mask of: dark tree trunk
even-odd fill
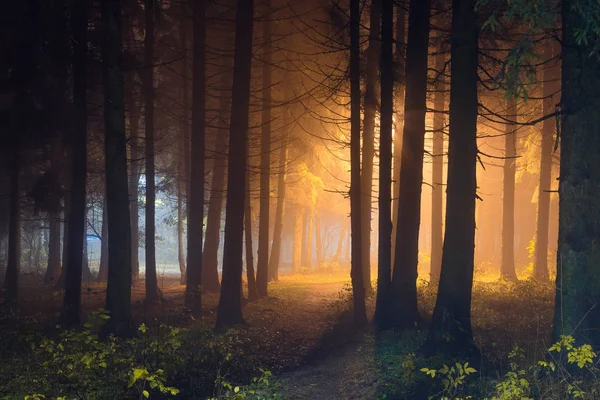
[[[64,183],[65,191],[63,213],[63,235],[62,254],[62,258],[64,265],[57,280],[54,285],[55,289],[64,289],[66,276],[66,261],[68,256],[70,240],[69,231],[69,222],[71,206],[71,195],[70,195],[72,188],[72,149],[70,149],[70,145],[65,145],[65,158],[64,162],[65,168]]]
[[[360,125],[360,13],[359,0],[350,0],[350,85],[351,115],[351,155],[351,179],[350,190],[352,251],[351,260],[351,277],[353,292],[353,304],[354,322],[356,326],[360,327],[367,324],[365,296],[364,271],[362,265],[362,248],[361,203],[362,199],[361,190],[360,157],[360,139],[361,134]]]
[[[273,239],[270,258],[269,267],[270,280],[274,281],[278,281],[279,266],[281,257],[282,238],[283,230],[286,186],[285,179],[286,181],[287,146],[287,142],[285,138],[279,153],[279,161],[277,189],[277,200]],[[284,110],[284,126],[288,126],[288,118],[286,118],[287,110]]]
[[[344,224],[344,225],[341,232],[335,252],[332,258],[332,262],[334,263],[339,262],[341,258],[344,241],[345,238],[347,233],[347,224]]]
[[[185,18],[181,18],[180,23],[179,30],[181,45],[184,56],[181,62],[181,79],[180,98],[182,109],[179,125],[178,154],[177,206],[178,218],[177,226],[178,244],[178,258],[180,270],[180,284],[185,286],[187,277],[186,266],[186,262],[184,246],[184,213],[183,202],[188,180],[186,165],[186,143],[189,137],[188,114],[189,110],[188,99],[188,73],[187,28]],[[182,9],[184,12],[186,3],[182,3]]]
[[[108,254],[109,250],[108,245],[108,226],[107,213],[106,198],[105,196],[103,204],[102,224],[101,231],[101,252],[99,266],[99,271],[97,281],[102,282],[106,282],[108,278]]]
[[[452,8],[451,69],[448,167],[445,231],[440,281],[436,303],[429,332],[425,346],[426,352],[461,353],[470,353],[476,350],[473,340],[470,315],[474,262],[476,175],[477,142],[476,138],[478,106],[477,82],[478,52],[476,16],[473,0],[454,0]]]
[[[393,138],[393,186],[392,209],[392,235],[391,262],[392,268],[394,263],[395,245],[395,240],[397,229],[397,221],[400,181],[401,158],[402,148],[402,134],[404,123],[404,112],[405,90],[406,83],[405,78],[406,28],[406,18],[405,5],[400,3],[396,7],[396,41],[395,52],[396,72],[395,81],[399,83],[399,88],[397,94],[396,105],[397,115],[396,119],[395,134]]]
[[[253,239],[251,207],[250,190],[250,183],[249,174],[247,171],[247,175],[246,186],[247,184],[245,203],[245,226],[244,230],[245,234],[246,255],[248,294],[248,302],[256,301],[259,297],[257,287],[254,270],[253,251]]]
[[[62,317],[63,323],[72,326],[80,324],[81,288],[84,244],[87,246],[86,205],[87,155],[87,32],[88,23],[87,14],[87,1],[80,1],[73,3],[72,18],[74,50],[73,55],[73,93],[74,121],[69,146],[72,151],[72,163],[70,167],[71,181],[69,216],[68,243],[69,243],[67,256],[65,260],[65,282],[64,305]]]
[[[144,56],[145,68],[143,72],[143,93],[145,105],[145,189],[146,200],[145,209],[145,284],[146,293],[145,302],[151,304],[159,301],[159,294],[156,268],[155,233],[155,202],[156,198],[155,187],[154,110],[154,88],[153,83],[154,75],[153,60],[154,56],[155,0],[144,0],[145,22]]]
[[[271,33],[270,14],[271,0],[265,0],[265,8],[264,21],[262,22],[263,32],[263,54],[262,77],[262,121],[260,167],[260,197],[257,270],[256,279],[258,295],[261,297],[266,297],[268,293],[269,230],[270,175],[270,169],[271,113]]]
[[[183,220],[184,218],[183,201],[185,181],[184,180],[185,172],[183,154],[183,140],[185,140],[185,136],[180,136],[178,146],[179,144],[178,153],[178,169],[177,192],[177,225],[178,247],[178,257],[180,272],[180,284],[183,285],[186,283],[186,268],[184,248],[184,237]]]
[[[206,241],[204,246],[203,263],[203,288],[206,292],[217,293],[220,291],[220,285],[218,273],[218,252],[221,239],[221,225],[225,183],[227,140],[228,136],[226,119],[229,115],[230,109],[230,102],[228,96],[231,91],[231,74],[227,71],[221,75],[221,95],[219,108],[218,135],[216,140],[214,165],[212,177],[207,221],[206,236]]]
[[[138,137],[139,115],[140,109],[136,100],[133,94],[130,94],[131,102],[129,121],[130,123],[130,153],[131,157],[129,185],[128,190],[130,202],[131,232],[131,252],[132,282],[139,280],[139,199],[138,201],[139,191],[140,165],[141,151],[140,141]]]
[[[387,308],[389,304],[391,269],[391,245],[392,223],[391,219],[392,177],[392,141],[393,109],[393,90],[394,86],[392,45],[393,41],[393,0],[382,0],[381,49],[380,65],[381,75],[380,81],[381,95],[380,142],[379,202],[379,237],[378,260],[378,279],[376,305],[376,310],[374,320],[379,330],[390,328]]]
[[[60,254],[61,250],[60,241],[60,227],[61,211],[59,210],[48,212],[49,230],[48,258],[47,269],[44,278],[44,283],[55,283],[61,274],[61,259]],[[52,144],[52,163],[51,168],[56,171],[56,173],[59,177],[62,170],[62,163],[63,153],[61,136],[57,135]]]
[[[205,76],[205,47],[206,29],[205,4],[204,0],[196,0],[193,4],[193,55],[192,118],[191,160],[190,183],[190,190],[188,202],[188,258],[187,281],[185,297],[185,304],[191,311],[193,315],[200,315],[202,306],[201,297],[202,275],[202,252],[204,208],[204,190],[205,134],[206,113],[205,98],[206,85]]]
[[[18,285],[19,281],[21,252],[20,191],[20,186],[21,156],[18,149],[16,149],[10,167],[9,214],[8,241],[8,249],[6,275],[4,285],[5,293],[5,301],[8,303],[15,303],[18,301],[19,291]]]
[[[430,0],[410,0],[408,38],[407,46],[405,116],[402,151],[398,208],[397,231],[392,282],[390,293],[391,316],[394,327],[401,329],[412,329],[420,320],[417,304],[417,274],[422,188],[427,86],[427,63],[429,36]]]
[[[227,199],[226,208],[225,237],[223,256],[223,275],[216,324],[217,328],[245,323],[242,314],[240,293],[241,289],[244,207],[246,192],[246,171],[248,156],[247,152],[248,140],[248,128],[252,50],[254,0],[237,0],[236,19],[234,65],[228,163]]]
[[[549,280],[548,263],[549,225],[550,215],[550,197],[552,166],[552,158],[554,139],[554,133],[556,121],[553,119],[545,119],[542,125],[542,137],[540,171],[540,178],[538,190],[538,202],[537,225],[535,248],[535,258],[533,274],[535,279],[544,282]],[[543,71],[543,115],[553,113],[555,105],[558,101],[558,91],[560,87],[559,76],[560,67],[556,61],[552,61]],[[544,47],[544,57],[549,60],[558,53],[557,45],[551,42],[547,42]]]
[[[371,246],[372,191],[373,179],[374,139],[375,120],[377,108],[377,84],[380,44],[379,36],[381,13],[381,0],[371,1],[369,37],[369,45],[366,56],[366,84],[364,102],[364,118],[361,181],[361,192],[363,197],[361,201],[361,222],[362,232],[361,241],[362,245],[361,260],[363,272],[363,281],[366,291],[372,291],[371,282],[371,270],[370,266]]]
[[[600,63],[596,50],[597,40],[582,41],[577,39],[580,29],[591,17],[574,6],[580,2],[569,0],[562,2],[562,110],[568,114],[562,118],[560,141],[561,147],[559,190],[559,232],[557,262],[556,295],[552,340],[557,341],[561,335],[572,335],[578,344],[600,345],[600,309],[598,305],[600,298],[600,253],[597,248],[600,237],[600,201],[600,160],[598,156],[600,149],[600,98],[600,80],[598,74]]]
[[[516,156],[516,143],[515,124],[517,120],[516,100],[512,98],[507,101],[507,119],[514,122],[506,125],[505,142],[505,153],[503,169],[503,201],[502,224],[502,247],[501,278],[513,282],[518,280],[515,270],[514,253],[515,230],[514,223]]]
[[[109,269],[105,307],[111,315],[103,330],[103,334],[112,333],[118,336],[129,336],[133,333],[131,317],[131,232],[128,190],[125,123],[121,20],[121,6],[119,0],[101,1],[102,48],[104,81],[105,152],[106,193],[109,251]]]
[[[443,43],[444,33],[440,31],[437,38],[438,44],[438,53],[435,57],[435,67],[437,79],[435,83],[433,127],[432,164],[432,202],[431,225],[431,254],[430,277],[431,282],[438,282],[440,277],[443,240],[443,195],[445,186],[443,180],[444,148],[444,115],[446,95],[445,93],[446,87],[442,73],[445,68],[445,55],[443,52]]]

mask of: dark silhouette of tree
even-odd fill
[[[228,160],[228,171],[225,234],[222,283],[218,308],[216,325],[218,329],[244,323],[241,306],[241,286],[244,206],[246,194],[246,173],[248,154],[247,146],[248,140],[248,125],[252,52],[254,0],[237,0],[236,17],[234,65]]]
[[[351,175],[350,194],[351,216],[351,234],[352,238],[351,249],[351,277],[353,293],[353,304],[354,324],[359,327],[366,325],[367,319],[365,304],[365,297],[364,272],[362,265],[362,213],[361,200],[362,202],[361,187],[360,160],[360,142],[361,138],[360,121],[360,11],[359,0],[350,0],[350,90],[351,112],[350,120],[351,128]]]
[[[48,212],[48,228],[49,232],[48,249],[48,260],[46,272],[44,278],[44,283],[55,283],[61,274],[61,246],[60,242],[61,230],[61,209]],[[63,168],[63,141],[61,135],[58,133],[52,141],[51,148],[51,170],[58,180]]]
[[[139,280],[139,186],[141,159],[141,145],[139,137],[139,115],[140,109],[139,102],[135,99],[133,91],[129,94],[130,104],[129,102],[130,144],[130,156],[131,160],[130,167],[130,173],[128,185],[128,191],[130,200],[131,236],[131,251],[132,281]],[[135,81],[135,74],[132,79]]]
[[[379,197],[379,221],[378,278],[375,323],[379,329],[389,328],[386,318],[390,314],[387,309],[389,302],[391,271],[391,245],[392,223],[391,219],[392,177],[392,143],[394,71],[392,46],[393,42],[393,0],[382,0],[381,47],[380,67],[381,75],[380,85],[381,89],[380,150]]]
[[[552,338],[557,341],[561,335],[572,335],[578,343],[585,343],[594,346],[600,345],[600,310],[597,306],[600,289],[600,254],[596,248],[600,234],[598,222],[600,218],[600,159],[597,154],[600,147],[600,121],[598,93],[600,93],[600,80],[598,74],[600,63],[597,52],[598,33],[589,31],[587,37],[582,37],[582,31],[598,13],[599,5],[566,0],[562,2],[562,90],[561,105],[564,115],[561,119],[560,142],[561,153],[559,187],[559,230],[555,306]]]
[[[473,0],[453,0],[452,7],[450,107],[449,130],[448,171],[445,230],[441,273],[437,297],[430,328],[425,345],[426,353],[468,353],[476,350],[473,340],[470,315],[474,262],[475,210],[476,191],[477,131],[478,97],[477,87],[478,81],[478,32]]]
[[[368,292],[372,291],[370,262],[371,248],[372,191],[373,179],[373,162],[375,150],[374,144],[375,119],[377,111],[377,80],[379,69],[380,38],[381,0],[375,0],[371,2],[369,37],[369,44],[366,56],[364,111],[361,181],[361,192],[364,197],[361,201],[362,229],[362,256],[363,280],[365,288]]]
[[[19,277],[21,266],[21,242],[20,189],[21,156],[20,151],[17,145],[17,151],[14,151],[9,166],[10,177],[9,178],[9,217],[7,261],[6,274],[4,283],[5,295],[5,301],[8,303],[17,303],[19,294]]]
[[[260,165],[260,197],[257,270],[256,279],[257,289],[259,297],[266,297],[268,290],[269,234],[270,185],[271,139],[271,65],[272,61],[271,36],[270,12],[271,4],[271,0],[265,0],[265,6],[264,19],[262,23],[263,33],[262,95],[262,121]]]
[[[106,282],[108,275],[108,224],[107,217],[106,196],[104,196],[102,217],[101,236],[101,251],[99,265],[99,270],[97,278],[97,281],[102,282]]]
[[[143,73],[143,94],[145,106],[145,113],[144,117],[145,125],[145,193],[146,197],[145,212],[145,286],[146,292],[145,303],[157,303],[160,296],[157,282],[156,261],[156,251],[155,240],[156,236],[155,221],[155,214],[156,192],[155,183],[154,104],[154,69],[153,64],[154,60],[155,0],[144,0],[145,17],[144,60],[145,65]]]
[[[507,102],[507,119],[515,122],[506,125],[505,144],[505,152],[503,170],[504,177],[503,182],[503,201],[502,224],[502,249],[501,278],[513,282],[518,280],[515,270],[514,238],[515,234],[514,220],[515,206],[515,184],[516,162],[516,138],[515,125],[517,117],[516,99],[510,98]]]
[[[416,288],[418,256],[418,243],[420,223],[421,197],[422,190],[427,84],[427,64],[429,37],[430,1],[415,0],[410,2],[406,66],[406,94],[404,106],[404,126],[401,163],[397,226],[394,265],[390,296],[391,306],[390,310],[394,327],[402,329],[413,328],[420,320],[417,304],[417,293]]]
[[[246,266],[247,274],[248,296],[248,302],[256,301],[259,298],[254,270],[253,251],[253,241],[252,218],[252,213],[250,193],[250,184],[249,171],[247,171],[246,185],[245,212],[244,218],[245,224],[244,230],[245,242]]]
[[[178,258],[180,269],[180,284],[185,286],[187,276],[184,246],[184,197],[189,179],[186,164],[187,154],[186,149],[189,139],[189,117],[188,72],[187,29],[186,19],[182,15],[179,25],[179,29],[180,41],[183,54],[183,58],[180,63],[181,76],[180,99],[182,108],[182,112],[179,123],[179,135],[177,141],[178,150],[177,171],[177,224],[178,246]],[[181,11],[186,12],[185,5],[188,3],[182,3]],[[203,259],[203,274],[206,265]],[[203,276],[201,281],[205,282]]]
[[[107,0],[101,2],[101,21],[104,88],[105,157],[106,194],[109,249],[109,267],[106,297],[106,308],[110,313],[110,317],[103,329],[103,334],[112,333],[118,336],[128,336],[132,334],[131,317],[131,235],[127,172],[124,97],[124,86],[122,53],[121,4],[119,0]]]
[[[552,166],[552,156],[554,144],[554,132],[556,123],[555,119],[547,118],[542,123],[542,135],[539,185],[538,192],[538,203],[537,226],[535,248],[535,258],[533,274],[536,280],[545,281],[549,280],[548,263],[548,252],[550,209],[550,197]],[[557,61],[553,59],[543,70],[543,114],[548,115],[552,113],[558,100],[557,96],[560,86],[560,67]],[[558,55],[558,45],[549,39],[544,45],[544,57],[549,60]]]
[[[188,259],[187,282],[185,297],[185,304],[194,315],[200,315],[202,306],[201,297],[202,273],[202,244],[204,209],[204,176],[206,105],[205,99],[206,83],[205,73],[206,67],[205,53],[206,27],[205,4],[204,0],[194,0],[193,5],[193,39],[192,114],[191,160],[190,183],[190,189],[188,207]]]

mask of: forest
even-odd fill
[[[600,221],[600,0],[22,0],[3,2],[0,27],[0,400],[202,399],[219,400],[317,399],[434,399],[455,400],[600,399]]]

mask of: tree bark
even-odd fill
[[[435,57],[435,67],[437,79],[435,83],[433,127],[432,164],[432,202],[431,225],[431,254],[430,277],[431,282],[438,282],[440,277],[443,240],[443,195],[445,186],[443,180],[444,148],[444,116],[446,95],[445,93],[446,87],[442,73],[445,67],[445,55],[443,52],[443,32],[439,31],[437,40],[438,42],[438,53]]]
[[[131,233],[128,191],[124,100],[124,86],[122,52],[121,9],[120,0],[101,1],[101,27],[103,44],[102,48],[104,81],[105,152],[106,192],[109,250],[109,270],[105,308],[111,315],[103,330],[103,334],[113,333],[117,336],[131,336],[133,332],[131,320]]]
[[[72,154],[71,175],[71,187],[70,196],[68,240],[69,245],[67,256],[65,260],[65,288],[62,318],[62,322],[69,326],[79,325],[80,321],[82,271],[83,267],[84,246],[87,246],[86,205],[87,155],[87,37],[88,22],[86,1],[81,1],[73,4],[72,19],[74,46],[73,61],[73,89],[74,123],[69,145]]]
[[[108,278],[108,227],[107,214],[106,197],[104,197],[103,208],[102,220],[101,235],[101,252],[99,266],[99,271],[97,281],[102,282],[106,282]]]
[[[429,0],[411,0],[410,5],[407,50],[406,75],[405,121],[404,125],[398,209],[397,231],[392,282],[390,290],[390,307],[392,325],[399,329],[412,329],[420,320],[417,303],[417,276],[422,187],[427,86],[430,4]]]
[[[240,294],[241,288],[244,204],[246,195],[246,180],[249,106],[252,53],[253,23],[254,0],[238,0],[236,10],[235,46],[232,97],[228,162],[228,175],[224,250],[222,283],[218,308],[216,325],[218,329],[233,325],[245,323],[242,315]]]
[[[381,0],[376,0],[371,2],[369,37],[369,45],[366,56],[366,82],[364,102],[364,118],[361,181],[361,191],[363,198],[361,202],[362,233],[361,240],[362,244],[361,261],[363,272],[363,283],[367,292],[372,292],[370,263],[371,249],[371,229],[372,207],[373,164],[374,154],[374,138],[375,120],[377,108],[377,79],[379,62],[380,42],[379,37],[381,13]]]
[[[187,32],[187,28],[184,17],[179,21],[179,28],[180,42],[184,57],[181,61],[181,78],[180,99],[182,108],[182,112],[179,123],[178,156],[177,164],[178,168],[177,193],[177,201],[178,218],[177,226],[178,244],[178,258],[180,270],[180,284],[185,286],[187,277],[186,266],[184,235],[184,213],[183,202],[188,180],[186,165],[186,142],[188,139],[188,107],[188,69]],[[182,3],[182,9],[185,13],[187,3]]]
[[[188,258],[187,281],[185,297],[185,305],[191,310],[192,314],[197,316],[201,314],[202,254],[204,207],[205,137],[206,111],[205,93],[206,89],[206,56],[205,52],[206,28],[205,4],[204,0],[196,0],[193,4],[194,15],[193,19],[193,65],[192,108],[192,132],[191,153],[190,190],[188,204]]]
[[[47,269],[44,278],[44,283],[56,283],[61,273],[61,259],[60,254],[61,250],[60,239],[60,227],[61,211],[59,210],[48,212],[49,230],[48,258]],[[62,142],[61,138],[58,134],[52,144],[52,163],[51,168],[53,168],[59,176],[62,169],[62,158],[63,153],[62,148]]]
[[[473,353],[476,349],[473,340],[470,316],[474,261],[476,178],[478,93],[477,94],[478,73],[478,37],[474,0],[454,0],[452,5],[451,70],[448,171],[445,231],[440,282],[431,325],[425,345],[426,353]]]
[[[392,238],[391,263],[392,269],[394,264],[395,244],[395,240],[397,229],[397,220],[400,180],[401,157],[402,151],[402,134],[404,123],[404,107],[406,82],[405,77],[406,32],[406,13],[404,9],[405,4],[398,4],[396,7],[396,45],[395,49],[396,63],[396,73],[395,81],[399,83],[399,88],[397,93],[396,108],[396,120],[395,133],[393,139],[393,187],[392,210]]]
[[[600,80],[598,76],[600,61],[595,51],[597,40],[578,41],[579,30],[587,22],[586,18],[593,18],[575,6],[576,1],[568,0],[562,2],[562,92],[561,103],[563,114],[561,121],[560,141],[561,149],[559,188],[559,233],[557,263],[556,294],[552,340],[557,341],[561,335],[572,335],[578,344],[600,345],[600,309],[597,304],[600,299],[600,253],[597,248],[600,237],[600,201],[600,159],[598,155],[600,147],[600,98]]]
[[[271,119],[271,33],[270,14],[271,0],[265,0],[265,10],[264,19],[262,23],[263,33],[262,95],[262,104],[260,172],[260,190],[258,248],[257,272],[256,277],[257,289],[259,297],[267,297],[268,288],[269,231],[270,175],[270,163]]]
[[[9,214],[7,266],[4,285],[5,293],[5,301],[8,303],[17,303],[19,294],[19,276],[21,267],[20,263],[21,255],[21,245],[20,184],[21,158],[20,149],[15,149],[10,167]]]
[[[554,133],[556,121],[553,119],[545,119],[542,124],[542,136],[540,170],[540,178],[538,190],[538,202],[537,225],[535,248],[535,258],[533,274],[535,279],[543,282],[549,280],[548,263],[549,225],[550,215],[550,197],[552,166],[552,157],[554,141]],[[558,101],[557,93],[560,89],[559,76],[560,67],[556,60],[547,65],[543,72],[543,115],[553,113],[555,105]],[[544,47],[544,55],[546,59],[551,60],[558,52],[557,46],[548,40]]]
[[[361,137],[360,122],[360,15],[359,0],[350,0],[350,87],[351,115],[350,119],[351,127],[351,141],[350,145],[351,171],[350,197],[351,215],[352,252],[351,259],[351,277],[353,293],[353,306],[354,322],[357,327],[361,327],[367,324],[365,297],[364,270],[362,264],[362,224],[361,203],[362,199],[361,190],[360,157],[360,141]]]
[[[503,201],[502,224],[502,247],[501,278],[510,281],[518,281],[515,270],[514,253],[515,230],[514,223],[516,156],[516,143],[515,124],[517,120],[516,100],[512,98],[507,101],[507,119],[513,122],[506,125],[505,142],[505,153],[503,169]]]
[[[245,229],[244,227],[245,236],[247,274],[248,296],[248,302],[256,301],[259,297],[254,271],[253,250],[252,212],[251,208],[249,172],[247,172],[246,185],[247,185],[245,203]]]
[[[381,48],[380,67],[381,75],[380,79],[381,95],[380,140],[379,202],[379,224],[378,271],[378,281],[376,303],[376,309],[374,319],[378,329],[385,329],[390,327],[388,317],[389,312],[387,309],[389,302],[391,270],[391,239],[392,230],[391,211],[392,189],[392,141],[393,111],[393,90],[394,86],[392,45],[393,41],[393,0],[382,0]]]
[[[286,188],[286,167],[288,150],[287,149],[287,141],[285,138],[280,150],[279,157],[279,161],[277,189],[277,200],[275,222],[274,226],[273,241],[271,251],[269,266],[270,279],[274,281],[279,281],[278,277],[281,254],[283,228]],[[287,111],[284,111],[284,126],[288,126]]]
[[[129,120],[130,126],[130,154],[131,158],[130,167],[130,175],[128,185],[128,191],[130,203],[131,233],[131,252],[132,282],[139,280],[139,191],[140,165],[141,154],[138,135],[139,115],[140,108],[132,92],[129,99],[131,99]]]

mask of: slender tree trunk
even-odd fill
[[[48,263],[46,273],[44,277],[44,283],[55,283],[61,273],[61,259],[60,254],[61,250],[60,241],[60,223],[61,211],[59,210],[48,212],[49,230]],[[62,170],[62,157],[63,159],[62,142],[61,138],[58,134],[52,144],[52,163],[51,168],[55,170],[59,177]]]
[[[549,280],[548,262],[549,223],[550,217],[550,196],[552,168],[552,158],[554,139],[554,133],[556,121],[553,119],[545,119],[542,124],[542,137],[540,171],[540,178],[538,190],[538,202],[537,229],[535,247],[535,258],[533,275],[536,280],[545,281]],[[553,113],[555,104],[558,102],[557,93],[560,87],[559,78],[560,67],[555,60],[543,70],[543,115]],[[551,42],[547,42],[544,47],[544,55],[547,60],[552,59],[558,52],[557,46]]]
[[[232,110],[231,114],[228,165],[228,175],[224,250],[222,283],[218,308],[216,326],[220,329],[230,325],[245,324],[242,314],[240,294],[241,288],[244,207],[246,191],[246,172],[248,156],[247,151],[251,68],[252,58],[253,20],[254,0],[238,0],[236,10],[234,68],[232,94]]]
[[[516,143],[515,124],[517,120],[516,100],[512,98],[507,101],[507,119],[514,122],[506,125],[505,144],[505,153],[503,171],[504,176],[503,183],[503,201],[502,224],[502,249],[501,278],[513,282],[518,280],[515,270],[514,253],[515,230],[514,223],[516,156]]]
[[[476,178],[478,93],[477,89],[478,47],[477,16],[474,10],[474,0],[453,0],[451,51],[451,72],[448,171],[445,230],[441,273],[437,299],[425,348],[429,353],[470,353],[476,350],[473,340],[470,315],[474,262]]]
[[[156,266],[155,234],[155,207],[156,197],[155,188],[154,109],[154,69],[152,65],[154,60],[154,36],[155,0],[144,0],[145,22],[144,56],[145,68],[143,72],[143,87],[145,107],[145,191],[146,198],[145,211],[145,285],[146,293],[145,302],[151,304],[159,301],[159,295]]]
[[[591,17],[575,6],[581,4],[572,0],[562,2],[562,92],[561,101],[562,111],[568,113],[561,118],[560,144],[559,213],[559,228],[555,307],[552,340],[556,341],[563,335],[573,335],[577,344],[588,344],[595,347],[600,345],[600,309],[597,304],[600,299],[600,254],[598,250],[600,210],[600,159],[598,155],[600,147],[600,98],[600,80],[598,76],[600,61],[596,53],[597,40],[582,41],[578,38],[581,28]]]
[[[109,249],[109,270],[105,308],[111,315],[103,330],[103,334],[112,333],[118,336],[130,336],[133,332],[131,323],[131,231],[128,192],[124,97],[124,82],[122,64],[121,6],[119,0],[101,1],[102,48],[104,81],[105,148],[106,194]]]
[[[443,52],[443,32],[439,31],[437,39],[438,43],[438,53],[435,57],[435,67],[437,79],[435,83],[434,106],[435,112],[433,117],[432,174],[432,203],[431,226],[431,254],[430,277],[431,282],[439,282],[441,266],[443,239],[443,195],[445,187],[443,180],[444,148],[444,115],[446,95],[445,93],[446,87],[442,73],[445,67],[445,55]]]
[[[376,302],[376,311],[374,319],[375,323],[380,330],[390,328],[387,308],[389,304],[391,269],[391,256],[392,230],[391,211],[392,189],[392,141],[393,111],[393,90],[394,86],[392,45],[393,41],[393,0],[382,0],[381,51],[380,64],[381,76],[380,80],[381,94],[380,143],[379,201],[379,225],[378,272],[378,287]]]
[[[427,86],[427,62],[429,39],[430,0],[411,0],[409,14],[408,40],[406,70],[405,120],[403,138],[398,209],[397,230],[393,273],[390,296],[391,316],[393,326],[400,329],[412,329],[420,320],[417,304],[417,275],[422,188]]]
[[[138,137],[139,115],[140,109],[133,93],[129,95],[131,100],[130,109],[130,153],[131,157],[130,170],[130,177],[128,190],[130,202],[131,234],[131,252],[132,282],[139,280],[139,191],[140,166],[141,150],[140,141]]]
[[[204,246],[203,263],[203,288],[206,292],[215,293],[219,293],[221,285],[219,281],[218,270],[218,252],[220,244],[222,211],[225,186],[225,174],[227,165],[226,156],[227,149],[228,127],[226,120],[229,115],[230,109],[230,103],[228,96],[231,90],[231,75],[228,70],[221,75],[221,95],[219,108],[218,135],[216,140],[214,165],[212,177],[207,221],[206,236],[206,241]]]
[[[360,157],[360,74],[360,13],[359,0],[350,0],[350,67],[351,131],[351,177],[350,194],[351,216],[352,252],[351,261],[351,277],[353,292],[353,304],[354,322],[356,326],[360,327],[367,324],[365,300],[364,270],[362,264],[362,232],[361,203],[362,199],[361,190]]]
[[[104,197],[103,206],[102,222],[101,233],[101,252],[99,266],[99,271],[97,281],[102,282],[106,282],[108,278],[108,254],[109,250],[108,245],[108,225],[107,214],[106,197]]]
[[[193,4],[194,15],[193,28],[194,35],[193,44],[193,75],[192,98],[192,134],[191,153],[190,190],[188,204],[188,259],[187,282],[185,298],[185,305],[191,310],[193,315],[200,315],[202,306],[201,297],[202,273],[202,252],[204,208],[204,180],[206,107],[205,96],[206,87],[205,68],[206,57],[205,52],[206,27],[205,4],[204,0],[196,0]]]
[[[346,224],[344,224],[338,242],[335,253],[334,254],[332,258],[332,262],[335,263],[340,261],[342,253],[344,242],[347,232],[347,228]]]
[[[272,245],[269,265],[270,279],[274,281],[279,281],[278,276],[281,253],[283,229],[286,188],[286,167],[288,150],[287,149],[287,141],[285,138],[281,148],[280,147],[277,189],[277,199],[276,212]],[[287,112],[284,110],[284,126],[287,126],[288,119],[286,118]]]
[[[188,139],[189,130],[188,121],[188,69],[187,32],[187,27],[185,23],[185,17],[180,20],[179,30],[181,46],[184,56],[181,62],[181,86],[180,99],[182,106],[182,113],[179,125],[178,152],[178,180],[177,184],[178,208],[178,222],[177,226],[178,240],[178,257],[181,277],[180,278],[180,284],[185,286],[187,277],[186,266],[184,235],[183,223],[185,219],[183,206],[184,194],[187,187],[188,180],[186,165],[186,143]],[[186,3],[182,3],[182,8],[185,12],[185,7]]]
[[[69,222],[71,206],[72,175],[72,149],[69,148],[69,145],[65,145],[65,158],[64,162],[65,168],[64,182],[65,192],[63,212],[63,233],[62,256],[64,266],[61,270],[59,277],[54,286],[57,289],[65,289],[66,269],[66,263],[69,251],[70,238],[69,233]]]
[[[366,57],[366,83],[364,103],[364,120],[361,180],[361,191],[363,198],[361,202],[361,223],[362,231],[361,240],[362,244],[361,259],[363,274],[363,281],[366,291],[372,291],[370,262],[371,250],[371,229],[372,207],[373,164],[374,154],[374,138],[375,120],[377,108],[377,81],[380,46],[379,34],[380,30],[381,8],[381,0],[371,1],[369,41]]]
[[[20,190],[20,183],[21,159],[20,150],[16,148],[10,167],[9,214],[8,241],[8,249],[6,275],[4,284],[5,288],[5,301],[8,303],[17,303],[19,294],[19,283],[21,251]]]
[[[294,214],[294,233],[293,238],[292,261],[292,274],[296,274],[299,273],[301,266],[301,253],[303,238],[303,212],[297,207]]]
[[[393,269],[396,242],[395,241],[397,229],[398,199],[399,201],[400,176],[402,145],[402,135],[404,123],[404,110],[405,88],[406,84],[405,75],[406,33],[406,13],[404,9],[405,5],[400,3],[396,7],[396,44],[395,51],[397,76],[395,77],[395,81],[400,83],[396,100],[396,120],[395,133],[393,139],[393,187],[392,210],[392,236],[391,265]]]
[[[185,175],[185,165],[183,157],[183,140],[185,140],[185,136],[183,135],[179,138],[178,159],[178,169],[177,192],[177,224],[178,246],[178,256],[180,271],[180,284],[183,285],[186,283],[186,268],[184,248],[184,236],[183,221],[184,217],[183,202],[183,194],[185,183],[184,177]]]
[[[73,326],[80,324],[81,288],[84,244],[87,245],[86,228],[86,191],[87,169],[87,47],[87,36],[88,22],[86,1],[81,1],[73,4],[72,20],[74,41],[73,66],[73,88],[74,122],[69,145],[72,154],[71,175],[71,187],[70,196],[68,240],[69,245],[67,256],[65,260],[65,284],[64,305],[62,319],[65,324]]]
[[[250,185],[249,172],[247,172],[246,185],[247,185],[245,203],[245,227],[244,231],[245,233],[246,255],[247,273],[248,295],[248,302],[256,301],[259,297],[254,271],[253,250],[253,246],[252,215],[250,195]]]
[[[258,294],[261,297],[266,297],[268,290],[269,226],[270,177],[270,169],[271,113],[271,26],[270,21],[271,15],[269,15],[271,4],[271,0],[265,0],[265,8],[264,21],[262,22],[263,32],[263,54],[262,77],[262,124],[261,145],[260,168],[260,202],[259,225],[258,251],[257,272],[256,278]]]

